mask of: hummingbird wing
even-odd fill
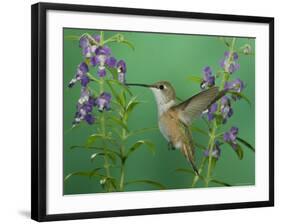
[[[201,115],[203,111],[204,111],[212,104],[218,99],[221,97],[219,93],[218,87],[213,87],[209,89],[201,92],[182,102],[177,105],[176,105],[171,108],[172,110],[176,110],[179,114],[179,118],[183,123],[187,125],[191,123],[191,121]]]

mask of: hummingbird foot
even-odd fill
[[[177,149],[173,146],[172,142],[168,142],[168,150],[174,150]]]

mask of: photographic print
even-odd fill
[[[255,37],[221,36],[141,32],[70,28],[63,28],[63,167],[64,177],[63,181],[64,195],[115,192],[164,190],[255,185]]]
[[[46,221],[170,213],[274,206],[274,18],[264,17],[128,8],[47,3],[32,4],[32,84],[32,101],[31,216],[36,221]]]

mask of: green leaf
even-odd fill
[[[91,159],[92,163],[97,156],[103,156],[101,157],[108,156],[108,158],[110,158],[113,163],[116,163],[116,159],[115,154],[110,152],[111,151],[103,151],[105,152],[100,152],[92,154],[91,157]]]
[[[202,135],[209,136],[208,132],[207,132],[202,129],[195,126],[191,126],[191,130],[202,134]]]
[[[248,103],[251,108],[252,105],[250,99],[244,95],[245,94],[230,91],[228,92],[237,97],[239,97],[244,100]]]
[[[181,172],[191,174],[192,174],[194,177],[195,173],[192,169],[186,168],[178,168],[174,171],[179,172]],[[205,181],[205,178],[201,175],[200,174],[199,178],[204,181]]]
[[[115,90],[112,86],[110,82],[109,81],[105,82],[107,83],[111,91],[111,92],[115,98],[118,104],[123,108],[126,106],[124,105],[123,105],[122,101],[119,96]]]
[[[151,185],[159,189],[166,189],[166,187],[160,183],[155,181],[149,180],[135,180],[133,181],[129,181],[125,183],[125,185],[136,184],[142,183]]]
[[[194,174],[194,171],[190,169],[186,168],[178,168],[174,171],[178,172],[182,172],[187,173]]]
[[[96,176],[100,176],[98,172],[98,171],[102,169],[103,168],[97,168],[91,171],[80,171],[71,173],[67,175],[64,179],[64,181],[67,181],[70,177],[75,176],[82,176],[92,178],[90,177]]]
[[[194,145],[198,148],[204,150],[206,149],[206,146],[203,145],[194,141]]]
[[[146,132],[157,131],[160,129],[157,127],[151,127],[149,128],[143,128],[138,130],[132,131],[127,135],[130,136],[141,134]]]
[[[129,41],[124,39],[125,40],[123,40],[120,42],[126,45],[133,50],[135,50],[135,48],[133,44]]]
[[[127,86],[122,83],[121,84],[118,80],[110,79],[112,80],[107,80],[107,83],[108,81],[111,85],[112,84],[116,85],[120,87],[124,90],[131,96],[133,96],[133,95],[128,86]]]
[[[244,145],[250,149],[254,152],[255,152],[255,148],[249,143],[245,140],[239,137],[235,138]]]
[[[100,134],[92,134],[92,135],[88,137],[87,141],[85,146],[88,147],[89,147],[98,140],[101,139],[108,139],[110,138]]]
[[[202,78],[198,76],[193,76],[191,75],[187,77],[188,80],[198,84],[201,84],[202,80]]]
[[[108,72],[109,70],[112,75],[114,79],[114,80],[118,80],[118,73],[117,68],[111,68],[107,66],[106,65],[106,70],[107,68]]]
[[[241,160],[242,160],[244,155],[242,147],[238,144],[237,145],[237,146],[235,150],[233,148],[233,150],[237,155],[240,161]],[[229,147],[232,147],[231,143],[227,143],[231,146]]]
[[[229,187],[233,185],[231,185],[225,182],[215,179],[212,179],[209,181],[220,185]]]
[[[115,117],[110,117],[109,119],[115,123],[116,124],[123,128],[128,132],[129,132],[128,126],[120,119],[116,119]]]
[[[154,154],[155,147],[153,143],[149,141],[145,140],[139,140],[130,147],[126,156],[128,158],[130,154],[136,151],[140,146],[145,145],[146,145],[148,149],[152,151]]]
[[[133,97],[128,103],[126,107],[126,112],[128,113],[132,112],[135,107],[140,104],[140,102],[136,100],[136,97]]]
[[[89,150],[90,149],[103,150],[103,148],[101,147],[96,147],[84,145],[74,145],[70,147],[71,150],[74,149],[80,148]]]
[[[80,36],[74,35],[68,35],[64,36],[64,39],[67,40],[75,41],[80,40]]]

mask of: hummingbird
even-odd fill
[[[179,103],[176,102],[176,93],[173,87],[170,82],[166,81],[159,81],[151,85],[134,83],[127,83],[126,86],[139,86],[149,88],[153,92],[157,104],[158,112],[158,126],[160,131],[168,143],[168,148],[176,149],[180,149],[180,150],[190,164],[195,173],[195,174],[199,176],[198,170],[195,164],[195,149],[190,128],[192,121],[198,117],[210,107],[214,103],[226,93],[223,91],[219,91],[218,87],[212,87],[206,90],[202,91],[186,100]]]

